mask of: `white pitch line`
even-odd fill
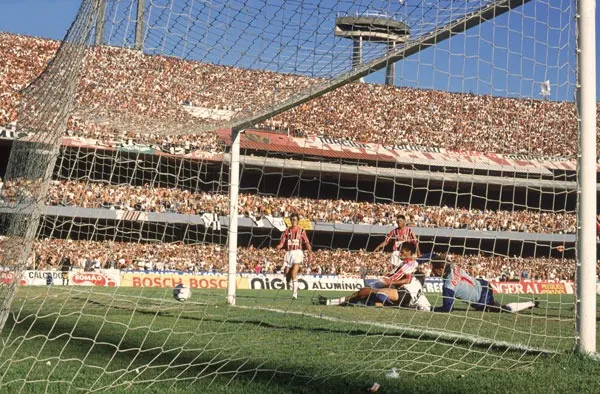
[[[299,315],[309,317],[326,320],[331,322],[348,323],[363,325],[395,330],[399,330],[411,332],[417,334],[425,334],[443,339],[454,340],[467,340],[475,344],[488,346],[501,347],[529,352],[553,354],[560,354],[561,352],[553,350],[512,343],[504,341],[495,341],[487,338],[465,334],[459,334],[443,331],[437,331],[398,324],[346,320],[321,314],[316,314],[299,311],[284,310],[272,308],[260,307],[252,307],[235,305],[236,308],[254,310],[260,310],[278,313]]]

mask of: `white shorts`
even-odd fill
[[[284,257],[283,270],[287,267],[291,267],[295,264],[302,264],[303,262],[304,255],[302,250],[294,250],[292,251],[287,251]]]
[[[427,298],[423,292],[423,287],[421,283],[418,279],[413,277],[410,283],[408,283],[402,287],[410,293],[411,299],[409,307],[414,307],[418,310],[427,311],[431,311],[431,305]]]

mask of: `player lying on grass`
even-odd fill
[[[400,253],[401,259],[392,272],[380,278],[373,281],[365,281],[365,287],[345,297],[329,299],[319,295],[318,303],[322,305],[356,305],[379,306],[398,306],[428,311],[431,310],[431,305],[423,292],[424,275],[420,272],[418,264],[414,257],[416,246],[412,243],[406,243],[402,245]]]
[[[538,306],[538,301],[516,302],[502,305],[495,301],[493,291],[489,284],[489,282],[483,279],[475,279],[457,265],[443,261],[436,260],[431,262],[431,276],[443,278],[443,306],[433,308],[433,312],[451,312],[453,308],[455,300],[460,300],[466,302],[475,310],[492,312],[508,312],[515,313],[520,311]]]

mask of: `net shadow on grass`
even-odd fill
[[[527,352],[508,347],[484,345],[457,338],[451,339],[400,327],[378,327],[376,322],[361,329],[353,321],[331,322],[306,313],[300,321],[295,310],[284,316],[270,312],[236,308],[206,309],[216,305],[194,303],[184,306],[172,301],[145,299],[136,301],[92,298],[70,297],[69,308],[58,314],[54,311],[42,317],[39,313],[23,316],[17,324],[12,318],[5,333],[10,333],[10,341],[0,354],[13,361],[0,363],[0,368],[9,369],[23,360],[31,362],[52,359],[52,365],[73,364],[76,371],[71,385],[88,390],[139,387],[169,388],[224,387],[250,385],[277,390],[299,392],[358,392],[357,387],[365,385],[365,374],[379,372],[405,357],[413,364],[415,370],[431,373],[442,370],[458,371],[462,368],[497,368],[496,364],[529,365],[546,355],[542,352]],[[251,353],[270,346],[276,348],[286,346],[292,349],[294,345],[303,347],[305,361],[278,355]],[[337,355],[314,362],[308,348],[315,352],[334,349],[336,339],[356,348],[342,350]],[[10,353],[21,350],[25,343],[36,341],[45,349],[41,354],[35,348],[28,354]],[[359,360],[365,357],[358,344],[370,349],[375,363],[360,364]],[[340,356],[351,358],[342,362],[352,365],[349,371],[335,369]],[[37,377],[37,381],[55,380],[55,375]],[[84,367],[88,376],[84,380],[77,372]],[[185,335],[196,338],[198,342],[186,342]],[[260,318],[246,315],[257,312],[263,314]],[[178,335],[182,338],[171,342],[167,338]],[[92,319],[80,318],[81,310]],[[486,356],[485,366],[477,364]],[[306,343],[295,338],[311,338]],[[406,350],[404,355],[399,355],[398,350]],[[121,321],[137,321],[125,325]],[[250,337],[251,343],[243,344]]]
[[[220,353],[207,351],[205,355],[178,349],[164,351],[150,343],[138,343],[128,340],[123,340],[117,335],[110,337],[98,336],[90,328],[88,338],[81,340],[86,332],[78,332],[75,340],[71,335],[74,327],[63,323],[39,318],[34,324],[19,327],[12,318],[7,323],[7,331],[16,336],[22,335],[30,337],[52,333],[54,345],[65,346],[72,341],[76,342],[76,346],[69,346],[69,355],[64,361],[71,364],[75,358],[82,361],[76,363],[83,365],[93,351],[93,359],[113,360],[115,356],[121,360],[117,363],[125,367],[115,369],[111,362],[102,366],[93,362],[85,365],[87,378],[86,382],[95,384],[83,388],[90,390],[102,390],[110,388],[125,389],[135,386],[148,387],[167,384],[171,388],[183,389],[187,387],[194,389],[201,385],[206,389],[206,383],[220,387],[227,387],[235,381],[237,386],[255,384],[259,386],[277,386],[284,392],[290,391],[302,393],[327,392],[338,392],[342,388],[347,388],[350,393],[356,385],[356,380],[349,376],[337,376],[333,379],[314,379],[310,374],[293,372],[298,370],[298,366],[281,364],[276,367],[270,366],[259,360],[253,362],[250,357],[229,357],[223,353],[221,360],[215,357]],[[65,389],[59,384],[64,382],[64,377],[58,381],[57,393]],[[42,360],[53,359],[56,364],[59,352],[54,357],[48,356]],[[2,364],[4,371],[12,365],[5,362]],[[75,384],[80,380],[78,376],[74,376]],[[53,379],[50,375],[41,379]]]
[[[364,329],[339,329],[328,327],[309,327],[295,324],[276,324],[263,320],[233,317],[229,318],[222,318],[202,316],[198,317],[187,314],[174,315],[171,311],[134,309],[114,305],[110,306],[114,309],[119,309],[146,315],[169,317],[200,322],[206,322],[222,324],[234,324],[249,325],[266,329],[295,332],[302,331],[312,334],[324,333],[345,335],[351,337],[370,337],[383,338],[383,337],[434,342],[451,346],[461,345],[467,348],[485,351],[492,349],[499,352],[508,353],[513,352],[516,357],[521,357],[525,354],[533,356],[539,356],[549,353],[542,349],[529,349],[517,348],[513,345],[501,342],[491,343],[484,336],[475,341],[459,337],[451,338],[444,336],[442,332],[437,334],[433,332],[418,332],[419,326],[409,329],[402,327],[377,327],[377,322],[371,326],[367,324]],[[109,306],[93,300],[87,300],[88,303],[104,307]],[[306,314],[305,317],[312,318],[311,314]]]

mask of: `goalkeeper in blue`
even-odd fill
[[[438,260],[431,262],[431,276],[441,277],[443,280],[442,292],[443,291],[443,306],[433,308],[433,312],[451,312],[454,306],[454,300],[460,300],[466,302],[474,309],[479,311],[496,312],[505,312],[516,313],[520,311],[538,306],[538,301],[516,302],[502,305],[495,301],[493,291],[489,284],[489,282],[483,279],[475,279],[457,265]]]

